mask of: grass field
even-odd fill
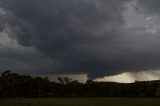
[[[27,99],[23,98],[19,99],[2,99],[1,97],[0,102],[0,106],[160,106],[160,99],[156,98],[56,98],[36,99]]]

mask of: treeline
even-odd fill
[[[60,76],[58,79],[59,82],[50,82],[48,78],[36,77],[32,77],[28,75],[20,75],[16,73],[12,73],[11,71],[6,71],[1,74],[0,79],[0,97],[29,97],[27,98],[34,97],[160,97],[160,81],[153,81],[139,82],[137,81],[134,83],[127,84],[110,82],[95,82],[91,80],[89,80],[85,83],[81,83],[76,80],[73,80],[67,77],[61,78]]]

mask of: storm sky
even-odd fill
[[[160,68],[160,0],[0,0],[0,68],[1,72],[5,70],[10,69],[20,73],[39,74],[87,74],[91,78],[98,78],[120,74],[126,72],[136,73],[147,70],[159,70]]]

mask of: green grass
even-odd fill
[[[0,102],[0,106],[160,106],[160,99],[156,98],[55,98],[37,99],[27,99],[23,98],[7,99],[2,99],[1,97]]]

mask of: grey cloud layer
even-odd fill
[[[9,24],[14,34],[9,35],[17,40],[19,44],[25,46],[30,47],[34,47],[37,51],[41,52],[55,62],[53,67],[49,67],[53,72],[60,73],[88,73],[91,77],[95,77],[119,73],[125,70],[139,70],[144,69],[159,68],[160,62],[159,49],[159,37],[158,32],[156,32],[154,28],[150,29],[147,27],[142,27],[149,24],[145,25],[145,21],[141,21],[141,25],[136,21],[144,17],[150,17],[149,11],[153,8],[160,8],[156,4],[157,0],[147,0],[148,3],[141,2],[141,0],[137,1],[139,3],[134,2],[131,0],[11,0],[1,0],[1,7],[7,11],[8,11],[9,16],[5,15],[9,18],[3,22]],[[148,11],[148,13],[145,13],[139,18],[141,10],[142,12]],[[139,16],[133,16],[132,17],[132,12]],[[140,8],[145,7],[145,11],[144,10]],[[159,24],[155,27],[159,26]],[[131,15],[130,17],[127,16]]]

